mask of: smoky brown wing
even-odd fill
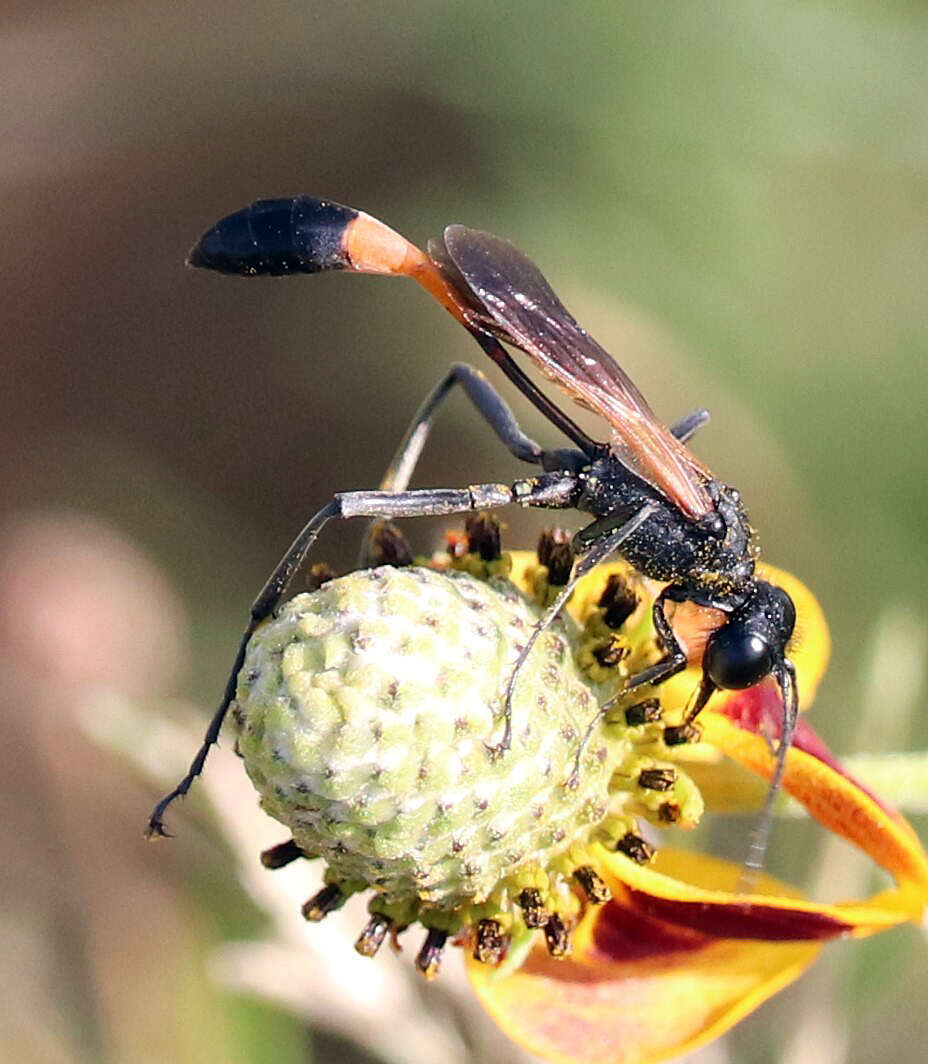
[[[713,510],[704,482],[711,475],[657,418],[642,394],[608,352],[576,322],[535,265],[510,243],[490,234],[458,225],[445,228],[443,249],[429,248],[439,265],[443,257],[453,263],[459,287],[461,278],[484,311],[482,319],[498,336],[527,353],[546,376],[561,386],[574,400],[603,417],[613,430],[611,444],[617,456],[626,466],[670,499],[688,517],[696,519]]]

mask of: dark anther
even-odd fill
[[[696,742],[701,738],[701,731],[698,726],[691,724],[684,723],[679,725],[665,727],[663,735],[664,741],[667,746],[673,746]]]
[[[430,980],[436,977],[440,969],[442,954],[448,935],[446,931],[432,928],[428,930],[426,938],[416,958],[415,963],[417,969],[425,978]]]
[[[341,907],[348,898],[337,884],[331,884],[324,887],[303,904],[301,911],[304,918],[312,922],[319,922],[327,915]]]
[[[662,720],[662,708],[658,698],[650,698],[629,707],[625,711],[625,718],[628,726],[637,726]]]
[[[276,845],[263,851],[260,856],[261,864],[267,869],[279,869],[304,856],[303,852],[292,838],[284,842]]]
[[[551,915],[544,905],[539,891],[534,888],[526,888],[519,894],[518,903],[522,911],[524,923],[529,928],[539,928],[545,926]]]
[[[610,900],[612,896],[608,887],[595,870],[589,866],[580,866],[574,872],[574,877],[582,888],[589,903],[593,905],[599,905],[604,904]]]
[[[371,568],[384,565],[396,567],[407,567],[413,564],[413,556],[405,536],[393,522],[382,520],[375,523],[372,528],[369,537],[368,558]]]
[[[544,934],[548,951],[551,956],[557,958],[566,956],[570,951],[570,941],[568,931],[561,917],[555,913],[550,916],[544,928]]]
[[[638,783],[643,788],[658,791],[669,791],[675,784],[675,770],[671,768],[654,768],[642,770],[638,778]]]
[[[469,552],[479,554],[482,560],[488,562],[499,559],[501,555],[500,522],[493,514],[484,511],[467,517],[465,521],[465,530],[467,535]]]
[[[571,536],[565,529],[553,528],[542,532],[537,547],[537,555],[540,563],[548,569],[548,581],[551,586],[564,586],[569,582],[573,566],[574,556]]]
[[[606,624],[610,627],[616,629],[620,628],[635,610],[638,604],[638,597],[621,574],[613,573],[608,579],[605,587],[600,597],[598,605],[604,611],[603,618]]]
[[[616,851],[625,855],[638,864],[647,864],[654,858],[655,848],[643,838],[632,832],[627,832],[616,844]]]
[[[509,943],[509,937],[503,930],[498,921],[491,919],[481,919],[476,928],[473,956],[478,962],[495,965],[500,963],[505,953]]]
[[[336,571],[325,562],[320,562],[312,565],[308,571],[306,576],[305,583],[306,589],[311,592],[317,590],[331,580],[337,577]]]
[[[663,823],[672,824],[679,822],[681,814],[681,807],[675,802],[669,801],[664,803],[659,807],[658,814],[659,818]]]
[[[611,638],[608,642],[604,642],[593,650],[593,656],[601,666],[609,668],[617,666],[629,653],[629,646],[616,638]]]
[[[392,922],[389,917],[381,914],[373,914],[355,944],[355,950],[363,956],[372,957],[378,952],[392,926]]]

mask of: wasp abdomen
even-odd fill
[[[312,273],[350,268],[346,237],[349,225],[358,215],[358,211],[328,201],[305,196],[295,198],[261,200],[222,219],[199,240],[188,255],[188,265],[228,274],[277,276],[292,273]]]

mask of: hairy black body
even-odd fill
[[[650,505],[654,511],[621,547],[622,555],[644,574],[656,580],[682,583],[694,591],[718,600],[744,592],[753,577],[755,556],[754,535],[741,503],[740,493],[714,480],[706,486],[716,506],[709,521],[693,522],[686,518],[656,490],[631,473],[614,456],[608,455],[594,461],[579,474],[579,493],[574,506],[601,519],[577,534],[578,554],[611,526],[618,527],[633,514]]]

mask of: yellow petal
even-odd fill
[[[698,855],[661,850],[653,867],[642,867],[621,856],[601,852],[599,869],[614,893],[608,905],[587,912],[574,934],[574,953],[566,960],[553,960],[538,946],[522,969],[505,976],[473,961],[469,966],[470,980],[484,1005],[509,1036],[542,1059],[569,1064],[652,1064],[692,1050],[720,1035],[803,972],[816,956],[824,939],[838,935],[864,935],[898,923],[909,917],[899,891],[877,896],[866,903],[826,906],[804,901],[791,889],[769,876],[760,876],[753,895],[734,894],[742,871],[739,865]]]
[[[698,949],[647,963],[635,959],[601,973],[570,960],[555,961],[537,949],[522,970],[498,981],[486,967],[470,962],[471,981],[484,1006],[512,1039],[540,1058],[560,1064],[652,1064],[685,1053],[713,1040],[802,973],[819,952],[820,945],[714,941]]]

